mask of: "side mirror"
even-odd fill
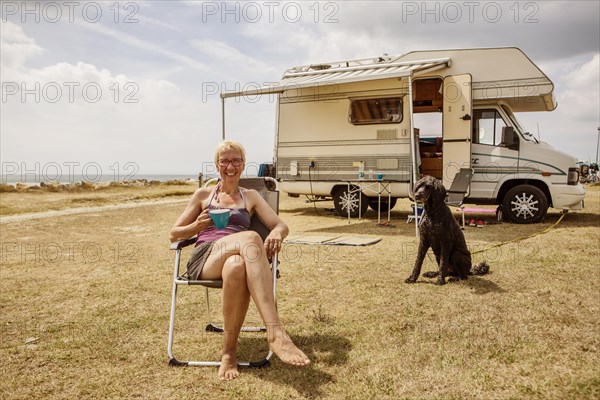
[[[517,134],[512,127],[506,126],[502,128],[502,140],[501,144],[506,147],[513,150],[519,150],[519,139]]]

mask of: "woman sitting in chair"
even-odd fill
[[[171,242],[188,238],[197,234],[196,246],[188,264],[188,276],[189,280],[206,279],[223,279],[224,346],[218,375],[221,380],[233,380],[238,376],[236,352],[238,337],[248,309],[250,297],[252,298],[266,327],[270,349],[285,363],[298,366],[306,366],[311,362],[306,355],[294,345],[282,326],[275,304],[273,289],[273,280],[268,261],[281,250],[282,242],[288,233],[288,228],[278,215],[256,191],[239,187],[239,181],[245,166],[245,152],[241,144],[227,139],[217,146],[215,160],[221,179],[215,188],[199,188],[193,195],[186,208],[170,231]],[[230,208],[229,224],[223,229],[216,229],[208,213],[210,209]],[[271,232],[264,242],[256,232],[248,230],[251,218],[256,213]]]

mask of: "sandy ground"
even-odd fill
[[[313,361],[311,368],[300,370],[286,366],[274,358],[271,368],[244,370],[242,378],[224,387],[216,378],[216,369],[169,368],[166,348],[175,253],[169,249],[169,230],[184,209],[189,195],[179,195],[170,187],[168,197],[148,198],[150,191],[139,191],[81,194],[2,194],[0,293],[0,399],[128,398],[161,399],[200,398],[341,398],[452,398],[459,399],[506,398],[598,398],[599,321],[598,274],[588,269],[598,257],[598,227],[600,223],[600,192],[597,187],[588,191],[585,210],[568,214],[556,227],[561,212],[552,209],[542,223],[533,225],[493,224],[490,215],[481,216],[490,224],[483,228],[466,228],[464,232],[476,263],[485,259],[491,264],[491,274],[440,288],[423,278],[415,285],[403,284],[414,263],[418,244],[413,223],[406,224],[410,203],[402,199],[392,211],[389,226],[377,226],[377,214],[370,209],[361,220],[335,216],[331,202],[307,203],[304,198],[281,197],[280,214],[290,228],[290,236],[305,235],[378,237],[382,240],[371,246],[320,246],[285,244],[280,256],[281,278],[277,285],[278,308],[290,334]],[[179,294],[174,352],[178,359],[213,359],[221,344],[221,336],[205,333],[204,293],[184,286]],[[265,339],[249,333],[240,340],[240,356],[263,354]],[[254,306],[247,318],[249,325],[261,324]],[[425,258],[424,272],[433,267],[434,257]],[[220,297],[213,294],[214,310],[220,310]],[[441,376],[441,385],[431,385]]]
[[[103,206],[70,208],[69,209],[40,212],[19,214],[16,215],[0,216],[0,224],[5,224],[25,221],[37,219],[52,218],[78,214],[99,212],[116,210],[121,209],[135,208],[147,206],[161,205],[168,204],[185,203],[188,199],[161,199],[163,200],[144,201],[129,203],[107,205]]]

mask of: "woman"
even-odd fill
[[[272,277],[268,260],[281,250],[282,242],[288,233],[288,227],[257,192],[239,187],[239,181],[245,166],[245,152],[241,144],[230,140],[225,140],[219,144],[215,152],[215,160],[221,179],[217,187],[197,189],[184,211],[171,229],[170,238],[172,242],[198,235],[195,249],[188,264],[188,278],[193,279],[223,279],[223,290],[224,345],[218,375],[221,380],[231,380],[238,377],[236,350],[239,334],[247,312],[250,298],[252,298],[266,327],[270,349],[285,363],[298,366],[306,366],[311,362],[306,355],[293,344],[280,322],[274,299]],[[218,229],[213,226],[208,210],[219,208],[230,208],[229,223],[225,229]],[[253,214],[258,214],[263,223],[271,230],[263,244],[261,237],[254,231],[249,231],[250,219]]]

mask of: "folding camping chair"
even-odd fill
[[[462,227],[465,228],[465,220],[463,202],[465,197],[473,175],[473,170],[468,168],[462,168],[455,176],[451,185],[447,192],[448,196],[445,203],[449,206],[458,207],[462,214]],[[424,215],[424,212],[421,205],[418,208],[417,216],[415,217],[414,203],[412,206],[412,213],[407,216],[407,223],[409,223],[416,219],[419,224]]]
[[[462,227],[464,230],[465,224],[465,214],[463,204],[464,199],[468,190],[473,174],[473,169],[467,168],[462,168],[455,176],[450,187],[448,191],[448,196],[446,200],[447,205],[457,207],[461,211],[462,217]]]
[[[173,278],[172,300],[171,305],[168,345],[169,364],[175,366],[189,365],[196,366],[220,366],[221,361],[181,361],[176,359],[173,354],[175,313],[177,289],[179,285],[200,286],[205,287],[208,324],[205,329],[212,332],[223,332],[223,328],[212,323],[210,308],[209,288],[222,288],[222,280],[189,280],[180,270],[181,253],[183,248],[195,243],[196,237],[172,243],[170,248],[176,251]],[[255,189],[277,213],[279,209],[279,191],[277,181],[269,176],[262,178],[248,178],[240,180],[240,186],[249,189]],[[256,231],[264,240],[269,233],[268,229],[256,215],[251,218],[250,230]],[[241,366],[259,367],[267,365],[273,354],[270,350],[264,359],[256,361],[237,362]],[[276,282],[278,275],[278,263],[277,254],[272,259],[273,287],[273,292],[276,300]],[[267,332],[265,327],[242,327],[243,332]],[[207,182],[204,186],[210,186],[218,181],[214,179]]]

